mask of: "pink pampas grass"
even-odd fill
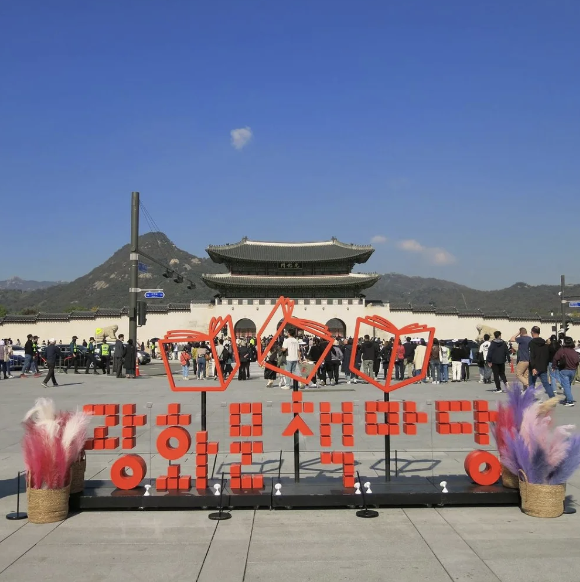
[[[26,415],[23,422],[24,434],[22,445],[25,464],[32,488],[55,489],[65,487],[70,479],[70,470],[72,463],[78,459],[82,451],[86,437],[87,428],[90,421],[89,417],[82,412],[71,413],[67,412],[56,413],[53,400],[41,398],[36,401],[35,405]]]

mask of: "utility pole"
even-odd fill
[[[129,309],[129,339],[132,339],[135,346],[137,345],[137,312],[138,266],[139,259],[138,248],[139,226],[139,192],[132,192],[131,207],[131,230],[130,253],[130,286]]]
[[[562,331],[564,332],[566,328],[566,324],[565,307],[566,303],[565,294],[565,275],[561,275],[561,290],[560,294],[561,304],[560,303],[561,309],[561,321]]]

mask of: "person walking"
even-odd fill
[[[440,384],[440,360],[441,358],[439,341],[436,337],[433,341],[433,344],[430,356],[429,367],[429,375],[431,378],[433,384]]]
[[[286,355],[287,360],[286,364],[286,368],[290,374],[297,376],[299,375],[300,351],[299,343],[295,336],[296,336],[296,329],[291,327],[288,331],[288,335],[284,340],[282,346],[282,350]],[[298,391],[298,380],[293,379],[293,390]],[[282,388],[288,389],[287,386]]]
[[[559,371],[557,367],[552,366],[552,362],[556,352],[560,349],[561,345],[556,335],[552,334],[548,342],[549,352],[549,363],[548,369],[551,385],[553,391],[555,394],[558,388],[558,384],[560,384],[560,391],[561,389],[561,383]]]
[[[549,398],[553,398],[555,394],[549,381],[547,372],[548,368],[550,352],[549,347],[544,339],[540,337],[540,329],[537,325],[531,328],[531,340],[529,343],[529,378],[528,387],[535,387],[536,381],[539,378]]]
[[[4,379],[8,379],[7,373],[5,352],[5,340],[0,340],[0,379],[3,372],[4,378]]]
[[[66,364],[65,373],[68,373],[72,360],[74,367],[74,373],[79,375],[78,366],[79,368],[80,355],[78,352],[78,347],[76,341],[78,339],[77,336],[73,336],[70,344],[69,345],[69,356],[66,360]]]
[[[492,368],[493,375],[496,388],[495,392],[498,393],[507,391],[507,381],[505,373],[505,366],[510,357],[509,349],[505,341],[501,337],[501,331],[494,331],[494,340],[491,341],[486,360],[488,366]],[[502,384],[500,387],[500,380]]]
[[[62,352],[59,346],[56,345],[56,340],[50,337],[48,345],[46,349],[46,361],[48,369],[47,375],[42,383],[45,388],[48,388],[48,381],[52,379],[52,384],[54,387],[58,386],[55,376],[55,368],[57,360],[62,357]]]
[[[208,350],[206,346],[205,342],[200,342],[199,346],[198,346],[196,351],[197,369],[197,379],[202,381],[205,380],[206,372],[206,363],[208,355],[207,354]]]
[[[97,362],[94,355],[95,349],[95,341],[94,337],[90,337],[87,347],[86,358],[86,363],[85,374],[89,374],[90,370],[90,365],[93,364],[93,374],[98,375],[97,366]]]
[[[529,335],[528,337],[526,328],[519,328],[519,333],[510,338],[510,342],[516,342],[518,346],[516,364],[516,376],[523,386],[525,390],[529,384],[530,355],[529,354],[529,344],[532,339]]]
[[[456,342],[450,352],[450,356],[452,364],[452,382],[460,382],[461,380],[462,365],[463,349],[460,342]]]
[[[491,382],[491,368],[487,366],[486,359],[490,344],[490,335],[485,333],[483,342],[480,346],[478,352],[478,361],[480,377],[479,383],[490,384]]]
[[[449,380],[449,364],[450,350],[445,342],[440,342],[440,383],[447,383]]]
[[[565,400],[561,402],[566,406],[570,407],[575,405],[571,390],[571,386],[580,362],[580,355],[575,350],[574,340],[570,337],[565,336],[563,340],[563,344],[553,357],[552,364],[553,367],[559,369],[560,380],[565,394]]]
[[[115,343],[113,354],[113,371],[116,375],[117,378],[122,378],[123,368],[123,361],[125,356],[124,335],[121,333]]]
[[[33,343],[32,338],[33,338],[32,334],[27,334],[27,340],[24,346],[25,357],[21,373],[20,378],[26,378],[27,372],[30,372],[33,356]]]

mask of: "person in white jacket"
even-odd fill
[[[490,338],[489,334],[484,334],[484,342],[480,345],[479,350],[479,356],[478,361],[480,378],[479,383],[491,384],[492,380],[491,379],[491,368],[486,365],[486,361],[487,355],[490,345]]]
[[[418,375],[421,371],[425,360],[426,352],[426,348],[425,341],[422,339],[420,343],[416,346],[413,363],[414,363],[414,375]],[[426,378],[422,380],[424,383],[428,383]]]

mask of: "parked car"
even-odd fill
[[[10,358],[10,366],[11,370],[22,369],[24,362],[25,356],[24,347],[20,346],[12,346],[13,352]]]
[[[144,365],[151,362],[151,358],[149,354],[145,351],[137,350],[137,355],[140,365]],[[96,344],[94,354],[97,361],[100,361],[100,356],[102,343],[98,343],[100,344]],[[110,357],[113,358],[114,356],[114,352],[115,342],[107,342],[110,348]],[[124,343],[125,347],[128,344]]]
[[[471,358],[471,365],[477,366],[479,348],[479,344],[472,340],[468,340],[468,346],[470,350]],[[458,339],[454,339],[440,340],[440,343],[445,343],[450,349],[454,346],[456,342],[463,342],[462,338]]]

